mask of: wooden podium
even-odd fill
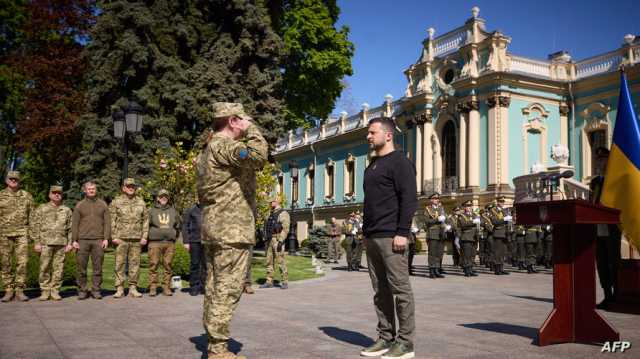
[[[606,341],[618,341],[620,337],[619,332],[603,317],[595,309],[596,300],[595,257],[596,224],[618,224],[620,211],[581,200],[564,200],[560,201],[530,202],[516,204],[517,224],[531,225],[540,224],[553,224],[553,250],[554,272],[553,282],[554,308],[538,332],[538,344],[542,346],[559,343],[602,343]]]

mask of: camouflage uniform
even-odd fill
[[[31,194],[23,190],[14,191],[9,188],[0,191],[0,263],[2,280],[4,288],[7,293],[15,291],[21,293],[24,289],[26,285],[29,240],[28,235],[29,218],[34,208],[34,201]],[[11,267],[11,260],[14,255],[16,259],[16,264],[15,277],[12,272]]]
[[[284,285],[288,283],[288,272],[285,257],[285,241],[289,232],[290,222],[290,217],[289,213],[282,209],[278,216],[277,220],[282,226],[282,231],[279,233],[274,233],[268,241],[266,245],[266,284],[273,284],[273,277],[274,267],[277,263],[281,274],[281,281]]]
[[[109,207],[112,231],[112,238],[122,241],[116,246],[115,269],[115,287],[123,287],[125,280],[125,264],[128,258],[128,279],[130,287],[136,287],[139,279],[139,273],[141,249],[140,239],[148,237],[149,221],[148,212],[145,202],[138,195],[130,199],[126,194],[121,194],[112,201]]]
[[[30,219],[30,236],[36,244],[41,245],[40,261],[39,284],[44,295],[53,292],[57,293],[61,287],[65,255],[65,247],[71,244],[72,236],[71,228],[72,224],[72,210],[64,205],[56,206],[52,201],[41,205],[34,211]]]
[[[202,240],[204,247],[207,269],[207,277],[205,290],[203,322],[208,338],[208,351],[214,355],[226,353],[230,333],[229,324],[242,294],[246,272],[250,255],[250,247],[255,244],[256,179],[255,172],[263,166],[267,159],[268,145],[257,127],[252,123],[247,128],[244,140],[235,140],[225,136],[219,132],[215,133],[198,157],[198,166],[197,186],[199,201],[202,206]],[[213,106],[217,114],[246,116],[240,104],[218,103]]]

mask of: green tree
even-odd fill
[[[287,120],[298,125],[309,125],[313,118],[326,119],[331,112],[344,87],[342,80],[346,75],[352,75],[351,60],[354,54],[354,46],[348,39],[349,29],[345,26],[337,29],[335,24],[339,15],[339,9],[335,0],[282,0],[281,14],[277,15],[278,32],[284,41],[284,53],[282,59],[284,96]]]
[[[267,136],[272,142],[286,126],[281,115],[281,75],[278,66],[282,45],[280,38],[272,29],[269,15],[262,1],[235,0],[187,1],[158,0],[154,1],[110,1],[103,4],[87,52],[91,67],[88,78],[88,98],[92,112],[78,123],[82,138],[81,154],[74,167],[76,179],[72,195],[77,193],[81,183],[88,179],[96,179],[104,194],[113,194],[119,187],[123,157],[122,144],[113,139],[111,115],[115,109],[126,104],[128,99],[134,99],[145,108],[144,126],[141,133],[129,139],[129,175],[143,179],[149,178],[154,170],[154,156],[157,148],[170,147],[180,141],[187,151],[194,147],[198,137],[209,124],[210,106],[215,101],[231,101],[244,103],[246,109],[266,131]]]

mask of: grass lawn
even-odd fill
[[[287,265],[290,281],[294,281],[319,277],[315,272],[312,266],[310,257],[296,256],[286,256]],[[111,250],[105,253],[103,265],[103,280],[102,289],[110,291],[115,291],[114,283],[115,279],[114,269],[115,265],[115,252]],[[266,258],[263,252],[254,252],[252,264],[252,279],[254,283],[261,284],[266,281],[266,268],[265,264]],[[148,272],[149,263],[147,253],[142,253],[138,287],[143,288],[147,288],[149,283]],[[76,285],[63,285],[62,291],[75,290]],[[91,284],[91,263],[88,264],[88,283]],[[274,276],[277,282],[280,277],[279,272],[276,266]],[[184,289],[189,286],[188,281],[183,280],[182,285]],[[160,279],[162,275],[162,270],[160,267],[159,272]],[[0,280],[0,288],[3,287]]]

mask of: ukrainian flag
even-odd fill
[[[606,206],[619,209],[621,213],[621,223],[624,234],[636,248],[640,248],[640,129],[633,107],[629,90],[624,72],[621,72],[621,86],[613,138],[613,142],[608,160],[604,184],[601,197],[601,203]]]

